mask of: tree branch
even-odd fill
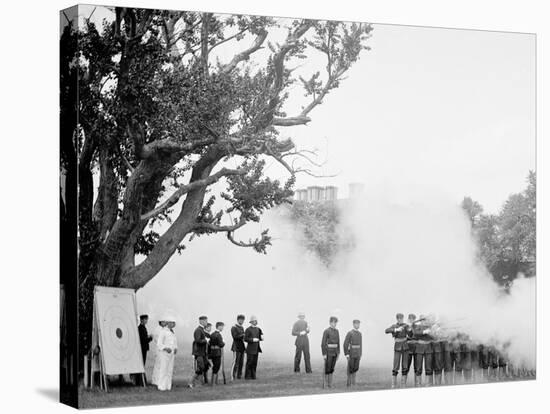
[[[229,73],[234,70],[239,63],[243,61],[248,60],[250,56],[262,47],[262,45],[266,39],[268,34],[267,30],[262,30],[256,37],[251,47],[241,52],[234,56],[232,60],[222,68],[222,73]]]
[[[242,216],[239,221],[232,225],[218,225],[210,223],[204,222],[200,222],[195,225],[194,229],[204,229],[210,232],[232,232],[244,226],[247,222]]]
[[[307,116],[315,107],[321,104],[324,98],[333,87],[334,85],[341,77],[345,72],[345,70],[340,70],[334,73],[329,72],[329,76],[323,88],[319,94],[314,94],[314,98],[310,104],[304,108],[298,116],[283,118],[274,118],[273,125],[286,127],[290,126],[305,125],[312,120]]]
[[[189,184],[180,186],[168,199],[152,210],[146,213],[141,215],[141,220],[148,220],[164,211],[177,203],[182,196],[190,191],[200,187],[208,186],[218,181],[222,176],[238,175],[245,174],[247,171],[236,169],[231,169],[223,168],[215,174],[213,174],[206,178],[191,182]]]
[[[214,48],[219,46],[243,34],[248,30],[250,29],[248,27],[244,29],[231,36],[228,37],[216,43],[209,48],[208,53],[210,53]]]
[[[189,153],[196,150],[214,143],[217,141],[217,136],[212,136],[211,138],[187,142],[179,142],[171,138],[166,138],[153,141],[150,143],[143,146],[141,152],[141,158],[145,159],[154,156],[159,152],[170,152],[174,153],[180,152]]]
[[[284,118],[278,117],[274,117],[273,120],[272,124],[275,126],[290,126],[307,125],[311,120],[311,118],[301,115],[299,115],[295,117],[288,117]]]
[[[273,85],[270,94],[271,95],[265,112],[263,115],[263,126],[267,126],[273,124],[275,113],[280,101],[280,95],[284,87],[284,63],[287,55],[291,50],[297,46],[300,39],[313,25],[313,22],[308,20],[303,20],[293,32],[289,34],[284,44],[280,48],[278,52],[273,55],[273,76],[274,74]]]
[[[266,247],[271,245],[271,238],[268,234],[268,230],[264,230],[259,238],[252,240],[247,241],[249,242],[238,241],[234,239],[233,231],[227,231],[227,237],[229,241],[239,247],[243,247],[248,248],[252,247],[255,250],[260,253],[266,253]]]
[[[210,22],[212,17],[212,13],[204,13],[202,18],[201,35],[201,63],[204,73],[207,74],[208,72],[208,64],[209,46],[209,42]]]

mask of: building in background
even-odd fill
[[[295,200],[297,201],[316,202],[333,201],[337,200],[338,187],[334,186],[310,186],[304,189],[299,189],[295,191]]]

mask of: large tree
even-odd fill
[[[78,210],[79,290],[83,327],[89,320],[91,291],[96,284],[139,289],[155,277],[175,252],[183,250],[186,237],[223,232],[231,243],[264,252],[271,241],[266,229],[253,240],[240,241],[234,232],[250,222],[256,222],[265,210],[289,200],[296,173],[304,171],[295,160],[307,158],[286,134],[287,128],[307,124],[313,111],[333,89],[338,88],[351,66],[358,60],[372,29],[371,25],[295,19],[280,21],[271,18],[125,8],[116,8],[112,19],[98,27],[88,19],[78,27],[67,24],[61,38],[61,146],[62,168],[68,185],[78,182]],[[301,86],[307,102],[298,113],[286,115],[283,105],[296,85]],[[324,55],[323,65],[308,76],[293,76],[301,60],[313,54]],[[281,182],[264,174],[266,159],[273,159],[288,170],[288,180]],[[62,210],[69,214],[77,210],[65,194],[62,198]],[[222,59],[217,53],[222,50],[237,50],[229,59]]]

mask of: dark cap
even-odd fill
[[[246,319],[245,315],[241,314],[240,313],[237,317],[237,320],[244,319],[242,320]]]
[[[397,319],[403,318],[405,316],[401,313],[397,313],[396,316]]]
[[[204,315],[203,315],[199,317],[199,321],[206,320],[208,319],[208,317]]]
[[[412,313],[408,315],[408,319],[416,319],[416,315]]]
[[[143,314],[141,315],[140,316],[140,320],[141,320],[145,319],[149,317],[147,314]]]
[[[353,322],[353,324],[360,323],[360,320],[356,319],[354,319]]]
[[[217,328],[221,326],[222,326],[226,325],[222,322],[216,322],[216,326],[215,324],[216,328]]]
[[[331,316],[329,320],[329,323],[336,322],[338,322],[338,318],[334,316]]]

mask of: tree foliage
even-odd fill
[[[353,247],[354,242],[353,233],[344,227],[341,221],[342,212],[337,203],[331,202],[314,202],[296,201],[291,206],[289,212],[289,217],[296,225],[299,231],[302,236],[300,241],[307,250],[311,252],[327,267],[331,266],[338,254]]]
[[[536,260],[536,173],[530,171],[527,180],[527,187],[523,192],[510,195],[498,215],[484,214],[482,206],[468,197],[465,197],[462,203],[462,207],[472,224],[472,230],[479,247],[479,259],[485,263],[497,281],[515,277],[520,270],[529,276],[534,275],[534,264]]]
[[[264,211],[288,201],[291,196],[296,173],[309,170],[293,168],[293,160],[301,155],[286,133],[289,127],[307,125],[312,112],[344,79],[344,75],[359,58],[372,31],[371,25],[297,19],[282,22],[266,17],[216,15],[211,13],[167,11],[116,7],[112,21],[104,21],[101,27],[88,20],[76,27],[69,23],[64,29],[61,40],[61,164],[67,182],[78,182],[78,219],[79,279],[83,310],[89,309],[90,290],[97,284],[139,289],[154,277],[176,251],[182,252],[185,238],[223,232],[232,243],[264,253],[272,241],[266,229],[254,240],[240,241],[234,233],[248,223],[257,221]],[[314,81],[304,84],[307,103],[297,114],[287,115],[283,108],[292,90],[302,82],[293,75],[293,68],[313,53],[324,55],[325,65],[313,74]],[[273,159],[288,171],[288,178],[283,182],[265,175],[266,159]],[[224,61],[215,53],[231,43],[238,52]],[[269,51],[265,60],[254,59],[260,50]],[[280,41],[269,34],[285,31]],[[62,206],[62,211],[75,211],[71,206]]]

